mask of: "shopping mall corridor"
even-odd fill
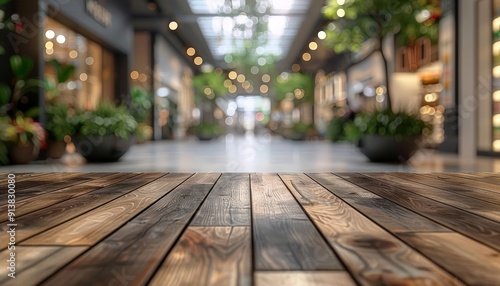
[[[449,154],[427,149],[419,151],[407,164],[399,163],[382,164],[369,162],[352,144],[345,143],[333,144],[328,141],[291,141],[267,134],[256,135],[250,134],[238,136],[230,134],[211,141],[201,141],[194,139],[179,141],[155,141],[133,146],[128,153],[117,162],[113,163],[86,163],[82,157],[75,153],[66,154],[60,161],[49,160],[33,162],[29,165],[13,165],[0,167],[0,172],[153,172],[310,172],[464,172],[500,172],[500,158],[488,157],[480,157],[473,162],[463,161],[455,154]]]

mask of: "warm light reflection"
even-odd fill
[[[197,56],[194,60],[194,63],[199,66],[203,64],[203,60],[202,58],[198,56],[198,58]]]
[[[169,24],[169,29],[173,31],[177,29],[178,27],[178,23],[175,21],[171,21]]]
[[[132,71],[130,75],[131,79],[136,80],[139,78],[139,73],[136,71]]]
[[[309,48],[312,50],[316,50],[318,49],[318,45],[317,43],[313,41],[314,42],[310,42],[309,44]]]
[[[306,52],[306,54],[305,52],[302,56],[302,59],[307,62],[308,61],[310,61],[312,57],[311,58],[311,54]]]
[[[196,51],[193,47],[189,47],[186,52],[188,54],[186,55],[193,56],[194,56],[196,52]]]

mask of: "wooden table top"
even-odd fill
[[[0,285],[290,285],[500,285],[500,173],[455,173],[423,174],[399,173],[319,173],[311,174],[295,173],[273,174],[251,173],[54,173],[16,174],[15,193],[15,237],[16,279],[8,278],[9,238],[7,189],[8,183],[7,174],[0,172],[0,217],[1,223]]]

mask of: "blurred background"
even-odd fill
[[[500,148],[500,43],[500,0],[467,1],[435,0],[404,1],[312,0],[130,0],[34,0],[16,1],[0,0],[0,7],[0,132],[0,171],[259,171],[498,171]]]

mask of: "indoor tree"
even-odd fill
[[[415,0],[411,1],[405,0],[328,0],[323,9],[324,17],[331,21],[325,30],[327,36],[325,40],[327,45],[337,53],[348,51],[355,52],[360,50],[365,41],[372,38],[376,43],[373,52],[379,52],[382,58],[387,88],[386,96],[388,109],[392,109],[390,87],[390,79],[387,56],[383,48],[384,38],[393,35],[404,45],[411,45],[419,38],[423,36],[435,41],[438,34],[437,19],[439,15],[439,3],[435,0]]]

